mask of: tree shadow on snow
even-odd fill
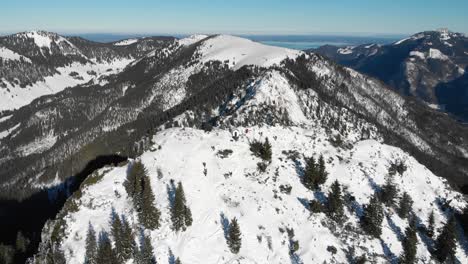
[[[296,172],[302,183],[302,181],[305,173],[305,169],[304,167],[298,159],[294,159],[294,163]]]
[[[167,189],[169,203],[171,208],[172,208],[174,203],[175,197],[176,185],[175,187],[174,181],[175,180],[171,179],[169,184],[166,185],[166,189]]]
[[[174,264],[176,263],[176,259],[171,249],[169,248],[168,264]]]
[[[220,217],[220,221],[222,226],[225,239],[228,239],[228,237],[230,222],[228,218],[227,219],[223,212],[221,212]]]
[[[383,251],[385,255],[389,261],[390,263],[394,264],[398,264],[398,260],[397,256],[393,253],[389,247],[383,240],[384,239],[380,239],[380,241]]]
[[[310,210],[310,201],[308,199],[297,197],[298,201],[308,210]]]
[[[399,241],[402,241],[404,237],[403,233],[400,227],[397,226],[391,217],[387,214],[385,214],[387,221],[388,224],[391,229],[396,235]]]

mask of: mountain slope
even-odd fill
[[[413,96],[422,100],[435,107],[446,108],[449,112],[462,119],[468,118],[468,113],[460,110],[456,111],[450,109],[464,109],[455,101],[449,101],[442,99],[438,90],[446,83],[454,81],[464,75],[468,62],[468,40],[465,35],[444,30],[429,31],[416,34],[410,37],[388,45],[367,44],[355,47],[344,47],[324,46],[313,51],[328,57],[343,65],[353,68],[363,73],[377,78],[392,86],[403,94]],[[441,92],[450,94],[450,90]],[[464,89],[460,85],[458,89]]]
[[[40,96],[57,93],[67,88],[92,81],[97,84],[106,76],[119,72],[131,62],[169,41],[174,41],[174,38],[147,38],[139,40],[130,46],[115,46],[111,44],[97,43],[74,37],[66,38],[54,33],[42,31],[31,31],[0,37],[0,111],[17,109],[28,104]]]
[[[134,156],[142,151],[148,134],[160,129],[160,125],[172,126],[176,116],[186,112],[189,118],[186,125],[198,128],[223,125],[217,121],[223,116],[238,115],[237,108],[240,102],[247,100],[256,83],[269,82],[282,82],[293,88],[293,97],[297,97],[311,111],[327,111],[331,107],[342,113],[347,112],[349,116],[346,125],[339,125],[344,119],[338,115],[319,121],[329,126],[347,126],[358,119],[374,125],[386,142],[405,149],[433,171],[461,187],[467,183],[467,130],[445,116],[398,95],[379,82],[350,70],[342,68],[319,56],[280,48],[267,47],[251,41],[229,36],[214,36],[206,38],[202,37],[193,41],[169,42],[132,63],[121,73],[109,77],[106,83],[99,85],[88,84],[69,89],[55,95],[42,98],[4,118],[0,121],[2,164],[3,169],[0,173],[2,188],[12,190],[15,197],[22,193],[26,196],[37,188],[48,186],[58,177],[64,179],[78,172],[97,156],[118,153],[129,156]],[[279,122],[287,126],[291,120],[283,118],[282,113],[272,112],[271,99],[261,107],[262,113],[240,123],[254,125],[264,122]],[[280,80],[268,80],[270,75],[277,76],[276,71],[281,73]],[[310,114],[304,120],[313,120],[318,116]],[[29,186],[20,190],[11,187],[15,185]],[[310,106],[311,100],[316,100],[314,107]],[[278,92],[278,98],[284,92]],[[233,125],[240,124],[232,120]]]
[[[446,222],[447,208],[462,209],[467,205],[461,195],[451,190],[445,181],[437,177],[405,152],[375,140],[356,140],[351,148],[336,147],[331,143],[327,130],[319,125],[303,128],[292,126],[237,127],[240,137],[235,141],[230,130],[216,129],[210,132],[187,128],[172,128],[158,133],[152,139],[151,150],[139,157],[148,170],[156,196],[155,203],[162,213],[162,223],[159,229],[145,232],[150,235],[158,263],[167,261],[172,255],[178,257],[184,263],[290,263],[351,263],[364,254],[371,263],[384,263],[395,262],[402,251],[401,239],[408,222],[397,215],[394,209],[386,208],[381,240],[363,234],[359,222],[363,204],[369,203],[369,197],[383,185],[392,165],[399,161],[404,161],[407,170],[393,177],[400,195],[404,192],[409,193],[414,201],[413,210],[420,222],[421,227],[427,225],[426,219],[431,210],[435,210],[436,227]],[[140,226],[137,215],[123,185],[132,162],[126,166],[114,168],[105,168],[95,174],[97,183],[83,186],[80,195],[72,197],[65,208],[76,208],[69,211],[63,210],[58,221],[49,223],[43,234],[44,243],[36,259],[46,254],[51,230],[63,227],[58,240],[53,240],[63,251],[68,263],[80,263],[84,261],[86,232],[90,222],[97,232],[106,231],[110,233],[109,221],[112,210],[126,218],[137,231]],[[338,225],[322,213],[310,213],[308,205],[309,200],[325,202],[329,187],[334,180],[340,181],[349,200],[344,225]],[[174,232],[170,220],[170,193],[171,185],[180,181],[186,191],[186,198],[193,215],[193,225],[185,231]],[[301,171],[304,165],[303,157],[317,156],[324,155],[329,176],[323,188],[315,192],[306,189],[301,182]],[[248,144],[254,140],[263,140],[268,137],[272,142],[272,161],[264,172],[258,171],[257,164],[262,160],[252,155]],[[234,217],[239,220],[242,236],[242,246],[239,254],[232,254],[226,244],[224,222]],[[429,252],[432,242],[421,232],[418,236],[418,263],[433,263],[433,258]],[[263,95],[274,96],[274,86],[265,86],[254,96],[261,101]],[[457,247],[457,258],[462,263],[468,260],[468,256],[460,243]],[[293,255],[289,249],[292,240],[299,242],[298,250]],[[287,107],[297,103],[290,101],[277,104]],[[294,231],[293,237],[288,236],[287,228]],[[349,136],[359,138],[355,131]]]

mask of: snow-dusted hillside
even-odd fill
[[[3,37],[0,37],[0,111],[17,109],[30,103],[35,99],[45,95],[58,93],[68,87],[72,87],[93,81],[93,83],[106,83],[101,80],[109,75],[119,73],[129,64],[143,55],[161,45],[157,40],[151,38],[138,40],[134,39],[121,41],[114,44],[95,43],[77,38],[67,38],[54,33],[42,31],[29,31]],[[167,43],[174,40],[167,39]]]
[[[351,258],[365,254],[372,263],[393,263],[402,252],[401,239],[408,222],[397,215],[393,209],[386,208],[381,240],[372,238],[362,233],[358,221],[363,205],[369,202],[369,197],[383,185],[391,164],[403,160],[408,169],[402,174],[396,174],[395,179],[399,193],[408,192],[414,200],[413,212],[421,219],[421,225],[426,225],[427,216],[434,208],[437,227],[446,222],[446,213],[437,206],[442,201],[447,201],[454,209],[461,209],[466,205],[461,195],[451,190],[446,183],[412,158],[408,153],[375,140],[357,141],[351,149],[335,148],[328,140],[328,136],[322,128],[277,127],[241,127],[239,140],[234,140],[230,131],[217,129],[207,133],[203,131],[189,128],[176,128],[163,131],[153,137],[154,144],[151,150],[138,157],[148,170],[156,197],[156,205],[162,212],[162,226],[154,231],[146,231],[151,237],[158,263],[165,263],[169,257],[170,251],[184,263],[349,263]],[[103,174],[102,179],[93,185],[84,188],[80,197],[73,201],[79,208],[64,217],[65,235],[60,243],[68,263],[84,263],[84,247],[88,223],[92,224],[98,232],[102,230],[110,231],[109,221],[112,207],[120,214],[124,214],[136,229],[139,225],[136,213],[122,185],[132,161],[127,166],[101,169],[97,174]],[[343,227],[337,226],[322,213],[312,213],[308,210],[306,202],[314,199],[323,201],[327,195],[330,184],[337,179],[355,200],[346,210],[346,221]],[[181,181],[184,187],[188,204],[192,211],[194,222],[186,231],[176,233],[171,228],[168,193],[171,180]],[[305,188],[301,182],[300,170],[304,163],[301,155],[317,157],[321,154],[325,156],[329,177],[321,191],[313,192]],[[262,140],[267,137],[271,140],[273,153],[272,162],[263,174],[257,170],[258,159],[249,151],[249,142],[255,139]],[[230,252],[225,240],[222,221],[223,216],[229,219],[238,217],[242,235],[242,249],[236,256]],[[427,245],[427,237],[419,234],[418,263],[431,263]],[[295,230],[294,239],[299,242],[299,249],[294,256],[290,255],[287,228]],[[460,244],[457,250],[457,257],[461,263],[468,261],[466,253]],[[291,193],[285,193],[280,190],[280,186],[291,186]],[[290,153],[299,152],[299,160],[291,159]],[[219,155],[223,150],[231,150],[233,154]],[[331,245],[337,249],[337,253],[328,252]]]

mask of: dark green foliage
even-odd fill
[[[111,242],[107,233],[103,231],[99,234],[98,246],[97,249],[96,259],[96,263],[101,264],[114,264],[119,263],[116,256],[111,244]]]
[[[308,158],[306,158],[306,164],[304,173],[303,182],[304,186],[309,189],[312,190],[315,188],[315,183],[318,176],[317,175],[317,166],[314,158],[312,157]]]
[[[415,219],[411,219],[409,222],[409,226],[406,228],[405,232],[405,236],[402,242],[403,252],[401,256],[400,257],[400,263],[405,264],[411,264],[416,263],[417,243],[418,245],[417,231]]]
[[[404,162],[400,160],[397,160],[390,165],[389,172],[390,175],[396,175],[394,174],[399,173],[401,176],[407,169],[407,168]]]
[[[141,208],[142,201],[141,196],[143,188],[142,185],[142,181],[143,177],[147,174],[147,172],[143,164],[139,161],[135,161],[131,166],[132,166],[130,170],[124,183],[124,186],[129,196],[132,197],[135,208],[138,212]]]
[[[174,202],[171,209],[171,218],[173,226],[173,229],[177,231],[181,230],[185,230],[186,228],[192,224],[192,215],[190,209],[186,204],[185,194],[181,183],[179,182],[176,188],[175,193]]]
[[[307,158],[306,159],[306,164],[304,174],[304,176],[302,180],[305,187],[311,190],[318,189],[322,184],[326,182],[327,177],[328,173],[326,172],[326,168],[324,159],[322,155],[321,155],[319,159],[318,164],[313,157]]]
[[[113,211],[111,215],[111,232],[114,239],[115,245],[115,249],[114,251],[117,259],[120,263],[124,263],[134,255],[135,243],[132,230],[129,223],[124,216],[121,217]]]
[[[139,219],[142,224],[145,228],[151,229],[153,230],[158,228],[159,226],[160,213],[158,209],[154,205],[155,198],[152,190],[149,177],[145,175],[142,180],[142,185],[143,189],[142,196],[142,210],[139,211]]]
[[[382,188],[381,195],[380,193],[381,200],[386,206],[393,207],[395,204],[395,200],[397,196],[398,192],[397,188],[393,181],[393,176],[389,175],[386,179],[386,181],[383,187]]]
[[[182,264],[182,263],[178,257],[177,258],[175,262],[175,264]]]
[[[121,237],[120,236],[121,242],[121,252],[118,252],[118,256],[120,259],[127,260],[134,256],[134,250],[136,246],[132,229],[129,223],[123,215],[121,219],[122,224]]]
[[[371,198],[369,203],[364,208],[364,212],[361,218],[361,225],[364,231],[370,235],[375,236],[373,237],[379,238],[382,232],[381,226],[384,216],[382,205],[378,197],[374,194]]]
[[[85,264],[97,264],[96,260],[97,258],[97,247],[96,234],[94,229],[91,223],[89,223],[88,230],[86,238],[86,243],[85,250],[86,248],[85,259]]]
[[[268,139],[269,138],[266,138],[264,143],[260,142],[261,141],[254,140],[250,145],[250,149],[254,155],[266,161],[270,162],[271,160],[272,154],[271,145]]]
[[[257,165],[257,169],[258,171],[263,173],[264,172],[265,172],[268,166],[268,163],[264,162],[258,162]]]
[[[16,246],[16,251],[20,253],[24,253],[28,250],[29,242],[30,244],[29,239],[24,236],[21,231],[18,231],[15,244]]]
[[[0,263],[5,264],[13,264],[14,255],[15,253],[13,247],[8,245],[0,244]]]
[[[309,203],[309,207],[311,212],[314,213],[320,213],[325,211],[324,206],[317,200],[311,200]]]
[[[344,216],[344,208],[343,203],[344,205],[342,194],[341,187],[338,181],[337,180],[332,184],[331,189],[328,195],[327,212],[328,215],[334,220],[338,222],[342,221]]]
[[[154,251],[153,247],[151,243],[151,238],[142,231],[141,234],[140,248],[138,252],[137,256],[135,260],[136,264],[156,264],[156,260],[154,255]]]
[[[323,155],[320,155],[318,163],[318,174],[317,185],[319,186],[325,183],[327,179],[328,174],[326,171],[325,161],[324,160]]]
[[[233,218],[230,223],[228,233],[227,239],[227,243],[232,253],[237,254],[240,250],[242,241],[240,228],[236,218]]]
[[[444,226],[442,230],[435,243],[435,256],[440,262],[444,262],[448,259],[452,261],[451,264],[455,260],[456,244],[456,220],[454,216],[451,216],[448,222]]]
[[[407,218],[409,215],[412,209],[413,201],[408,193],[404,192],[402,197],[400,200],[397,210],[398,215],[402,218]]]
[[[426,234],[430,237],[432,238],[434,236],[435,226],[434,211],[431,211],[428,218],[428,225],[426,229]]]
[[[139,161],[135,161],[128,174],[124,185],[128,194],[132,198],[135,208],[138,213],[139,220],[145,228],[151,229],[153,230],[159,227],[160,212],[154,205],[154,195],[151,187],[151,183],[149,178],[147,174],[147,171],[143,164]]]

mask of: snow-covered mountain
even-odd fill
[[[457,191],[468,183],[468,129],[443,114],[413,100],[401,96],[381,82],[350,69],[339,66],[320,55],[264,45],[242,38],[224,35],[209,36],[197,35],[185,39],[164,41],[152,48],[141,39],[100,45],[76,38],[67,38],[86,57],[94,56],[105,62],[115,48],[145,47],[145,51],[122,70],[98,82],[89,82],[35,100],[26,106],[0,117],[0,188],[2,197],[24,199],[41,190],[67,193],[68,179],[73,183],[74,175],[81,175],[96,158],[117,155],[131,160],[128,164],[113,168],[107,167],[90,176],[67,202],[55,221],[48,222],[42,234],[42,242],[36,261],[62,251],[70,264],[84,261],[84,242],[89,222],[99,231],[109,231],[109,219],[112,208],[130,222],[136,237],[140,224],[123,184],[135,160],[141,160],[146,167],[155,196],[155,205],[161,212],[161,227],[153,231],[147,231],[159,262],[178,257],[185,263],[282,263],[353,262],[363,255],[376,263],[396,262],[402,250],[400,241],[408,222],[395,214],[395,208],[386,207],[381,240],[363,234],[359,219],[371,193],[380,193],[385,177],[398,167],[394,180],[400,197],[406,190],[414,201],[413,211],[421,228],[425,226],[428,213],[434,209],[437,227],[441,227],[451,213],[461,213],[467,203]],[[175,232],[171,229],[167,188],[171,189],[171,179],[183,184],[193,217],[193,224],[185,231]],[[328,190],[335,179],[343,185],[347,200],[346,223],[339,226],[322,213],[311,213],[310,201],[326,206]],[[315,192],[305,188],[302,179],[307,157],[324,155],[329,179]],[[241,228],[243,245],[239,254],[232,254],[226,246],[222,224],[236,216]],[[271,163],[262,162],[250,152],[250,144],[255,140],[263,141],[268,137],[272,146]],[[418,258],[429,263],[434,241],[419,233]],[[456,256],[462,262],[467,259],[462,240],[458,243]]]
[[[157,47],[174,40],[170,38],[147,38],[135,41],[135,46],[96,43],[74,37],[67,38],[54,33],[42,31],[30,31],[7,36],[0,38],[0,112],[10,110],[17,109],[30,103],[35,99],[42,96],[57,93],[68,87],[84,84],[89,82],[100,83],[107,76],[121,71],[131,62]]]
[[[403,94],[410,95],[423,100],[436,109],[446,110],[461,119],[468,120],[468,100],[466,86],[467,81],[466,69],[468,65],[468,39],[464,34],[452,32],[446,29],[422,32],[388,45],[369,44],[351,47],[324,46],[312,51],[328,57],[347,67],[351,67],[365,74],[378,78],[396,89]]]
[[[434,209],[436,227],[443,227],[452,211],[461,212],[467,205],[463,195],[453,190],[444,179],[436,176],[405,151],[385,144],[382,136],[372,124],[359,120],[354,123],[346,121],[353,116],[325,104],[315,95],[299,94],[288,83],[284,74],[274,70],[254,81],[245,97],[232,100],[229,104],[236,112],[219,118],[219,126],[209,132],[189,127],[191,112],[185,112],[174,119],[178,127],[165,129],[151,136],[151,142],[144,153],[136,158],[146,166],[155,195],[155,205],[161,212],[161,226],[154,230],[145,230],[146,235],[150,237],[157,263],[174,262],[176,257],[184,263],[354,263],[364,256],[371,263],[397,263],[403,249],[401,244],[408,221],[398,215],[395,208],[385,207],[381,238],[374,238],[363,233],[359,219],[372,194],[380,192],[395,163],[403,163],[404,169],[392,176],[399,196],[408,193],[414,202],[412,210],[417,218],[420,230],[428,226],[427,218]],[[134,239],[138,240],[138,231],[141,227],[136,210],[124,186],[128,174],[135,161],[130,159],[126,164],[116,167],[106,167],[96,172],[82,186],[79,192],[70,198],[56,221],[49,222],[43,233],[43,242],[35,260],[40,262],[52,251],[62,252],[68,263],[84,263],[88,225],[92,225],[96,231],[112,233],[110,221],[112,212],[122,215],[130,224],[135,232]],[[182,182],[194,222],[184,231],[173,231],[171,219],[171,187],[176,182]],[[346,205],[344,223],[336,223],[323,212],[311,212],[310,200],[326,205],[330,186],[336,180],[342,184]],[[321,154],[325,157],[328,179],[320,190],[311,191],[302,184],[306,156],[318,158]],[[242,235],[242,247],[238,254],[232,254],[226,242],[226,222],[234,217],[238,219]],[[433,240],[420,231],[417,236],[417,263],[436,263],[433,255]],[[264,140],[269,138],[272,146],[272,159],[264,171],[258,168],[262,160],[250,151],[251,142]],[[468,261],[463,233],[456,247],[456,256],[460,264]],[[347,128],[323,125],[339,115]],[[336,142],[336,136],[342,134],[344,128],[342,143]],[[298,243],[295,251],[290,250],[293,242]],[[259,125],[248,125],[256,119]],[[267,107],[271,112],[262,112]],[[132,257],[127,263],[134,263]]]

